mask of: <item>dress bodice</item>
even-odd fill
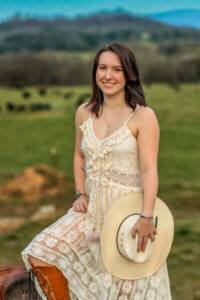
[[[135,111],[133,111],[127,120],[115,131],[103,140],[99,140],[95,134],[92,121],[91,113],[89,117],[80,127],[83,132],[83,136],[81,144],[81,148],[84,154],[86,163],[86,180],[100,181],[99,184],[104,185],[112,184],[113,182],[128,186],[140,186],[140,175],[139,156],[137,139],[132,133],[127,124],[130,118],[131,118]]]

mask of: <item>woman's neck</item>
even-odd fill
[[[109,96],[104,94],[104,99],[103,106],[106,108],[104,109],[110,110],[115,109],[113,110],[120,108],[118,107],[126,106],[125,97],[124,92],[123,94],[113,95]]]

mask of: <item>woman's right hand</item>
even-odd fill
[[[73,202],[73,207],[74,211],[79,212],[81,212],[86,213],[88,208],[89,197],[85,195],[81,195],[78,199]]]

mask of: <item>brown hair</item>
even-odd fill
[[[103,97],[103,93],[100,89],[96,83],[96,71],[98,66],[99,58],[102,52],[111,51],[116,54],[119,58],[121,62],[123,71],[126,78],[125,93],[125,101],[128,106],[130,106],[134,111],[136,107],[136,103],[141,104],[139,105],[148,106],[145,100],[145,96],[142,88],[139,76],[139,72],[135,57],[131,50],[123,44],[119,43],[110,43],[112,44],[102,46],[98,51],[95,57],[93,66],[92,79],[92,95],[89,101],[86,106],[90,106],[90,111],[95,113],[98,118],[99,114],[99,111],[104,101]]]

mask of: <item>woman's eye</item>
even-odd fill
[[[102,70],[107,69],[105,67],[101,66],[100,65],[99,69]],[[121,69],[117,68],[116,67],[115,71],[121,71]]]

